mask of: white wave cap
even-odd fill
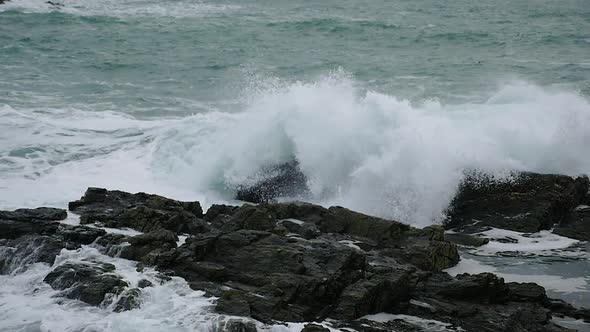
[[[176,119],[141,120],[116,112],[74,112],[76,124],[64,118],[63,112],[26,112],[6,108],[0,109],[14,125],[6,124],[5,137],[29,137],[31,129],[41,127],[35,141],[45,141],[45,150],[18,157],[22,147],[31,147],[31,142],[23,141],[0,147],[3,186],[0,190],[0,207],[14,207],[63,204],[79,197],[88,186],[103,186],[115,189],[152,192],[180,199],[199,199],[206,206],[213,202],[231,201],[234,186],[254,180],[261,167],[297,158],[313,195],[302,199],[325,205],[340,205],[363,212],[422,226],[439,222],[466,170],[477,169],[500,176],[511,170],[523,170],[574,175],[590,172],[590,158],[584,153],[590,145],[590,101],[573,92],[553,90],[521,82],[503,86],[483,103],[448,105],[433,100],[417,104],[390,95],[364,90],[346,74],[336,73],[310,83],[302,82],[275,84],[252,90],[240,108],[230,113],[214,111]]]

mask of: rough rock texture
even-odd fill
[[[159,196],[142,193],[132,194],[119,191],[109,191],[99,188],[89,188],[81,199],[70,203],[69,210],[80,215],[81,224],[98,223],[110,227],[126,227],[144,232],[148,232],[160,229],[166,229],[176,232],[193,234],[206,231],[207,225],[201,218],[203,214],[199,202],[181,202]]]
[[[92,262],[87,262],[83,263],[66,263],[58,266],[43,279],[48,284],[54,289],[64,291],[64,296],[71,299],[78,299],[92,305],[98,305],[102,303],[107,294],[119,294],[128,284],[119,276],[114,274],[115,266],[106,263]]]
[[[324,327],[320,325],[311,323],[312,324],[306,324],[301,332],[330,332],[330,329]]]
[[[398,319],[380,323],[361,318],[367,315],[381,312],[419,317],[444,327],[461,328],[467,331],[567,331],[551,322],[551,317],[561,315],[590,320],[590,312],[547,297],[543,288],[535,284],[505,283],[503,279],[489,273],[453,277],[440,271],[457,263],[459,258],[455,242],[464,245],[478,245],[486,241],[459,233],[449,236],[440,225],[418,229],[398,222],[370,216],[339,207],[326,208],[308,203],[286,203],[233,206],[214,205],[204,216],[198,202],[181,202],[154,195],[136,194],[90,188],[82,199],[70,204],[70,209],[80,214],[83,222],[122,228],[129,227],[144,231],[141,235],[131,237],[84,226],[66,226],[53,221],[64,214],[36,211],[0,212],[0,269],[5,273],[38,261],[53,264],[60,250],[77,248],[90,243],[106,254],[136,260],[138,273],[148,266],[158,268],[162,284],[175,275],[185,278],[193,290],[202,290],[217,298],[216,309],[219,313],[246,318],[224,318],[217,331],[257,331],[250,318],[269,323],[280,321],[305,322],[330,320],[334,327],[354,329],[358,331],[423,331],[419,323]],[[573,207],[578,206],[576,193],[587,187],[587,180],[548,175],[540,179],[536,175],[529,178],[532,184],[499,185],[504,191],[497,188],[465,193],[453,216],[459,231],[471,229],[469,221],[477,214],[474,206],[484,209],[488,224],[519,211],[516,202],[502,200],[522,196],[524,206],[534,212],[536,217],[526,217],[534,229],[548,223],[544,218],[561,216],[567,221]],[[64,262],[45,277],[45,281],[64,296],[95,305],[108,306],[117,312],[134,309],[141,305],[141,288],[154,286],[151,281],[143,280],[133,289],[117,274],[114,266],[101,262]],[[494,214],[484,203],[505,204],[498,214]],[[182,246],[177,246],[179,232],[191,233]],[[318,324],[306,324],[305,331],[324,331]],[[534,196],[544,203],[533,203]]]
[[[584,241],[590,241],[590,206],[585,204],[578,206],[571,212],[569,216],[564,219],[559,225],[554,228],[553,232],[556,234]]]
[[[77,249],[83,244],[89,244],[107,233],[104,230],[82,226],[74,226],[61,224],[56,220],[62,220],[67,217],[67,213],[64,209],[44,208],[35,209],[21,209],[13,211],[0,211],[0,273],[4,274],[25,268],[32,263],[41,262],[53,264],[56,257],[62,249]]]
[[[148,264],[153,261],[158,254],[177,247],[176,241],[179,239],[173,232],[166,230],[160,230],[162,229],[135,236],[127,239],[130,245],[123,247],[120,253],[120,257],[143,262]]]
[[[518,173],[512,182],[499,182],[482,175],[474,175],[468,176],[459,188],[459,192],[453,201],[448,211],[448,218],[445,224],[446,228],[453,228],[469,233],[476,233],[488,227],[492,227],[523,232],[535,232],[552,228],[554,224],[562,223],[568,218],[570,211],[581,203],[584,199],[589,187],[588,177],[580,177],[576,178],[560,175],[548,175],[532,173]]]
[[[309,190],[307,186],[307,177],[301,172],[297,159],[290,162],[263,169],[259,175],[263,179],[253,184],[239,187],[236,194],[236,199],[248,202],[257,203],[269,202],[279,197],[299,197],[306,194]]]
[[[132,289],[127,289],[123,291],[114,307],[113,311],[117,312],[121,312],[135,309],[140,307],[141,303],[141,298],[140,300],[141,293],[140,289],[136,288],[130,288]]]

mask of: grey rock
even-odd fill
[[[122,292],[128,285],[122,278],[115,273],[115,266],[107,263],[91,262],[83,263],[65,263],[58,266],[45,277],[43,281],[48,284],[54,289],[64,291],[63,295],[68,298],[73,299],[78,299],[86,303],[97,306],[101,304],[107,294],[112,294],[116,295]]]
[[[560,175],[550,175],[524,172],[515,175],[516,179],[511,182],[500,182],[480,174],[471,175],[467,177],[461,186],[457,195],[448,210],[448,217],[445,223],[445,228],[456,228],[468,233],[475,233],[480,231],[486,226],[524,232],[535,232],[552,228],[554,224],[563,222],[568,216],[570,211],[581,203],[588,191],[589,183],[588,177],[580,177],[576,178]]]
[[[140,308],[141,304],[141,293],[140,289],[136,288],[130,288],[132,289],[127,289],[123,291],[114,307],[113,311],[118,312],[128,311],[135,309]]]
[[[263,179],[252,185],[240,186],[237,191],[236,199],[248,202],[257,203],[269,202],[280,197],[293,197],[306,195],[309,191],[307,184],[307,179],[300,169],[297,159],[292,161],[282,164],[269,167],[262,169],[259,176]]]

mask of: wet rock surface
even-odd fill
[[[273,166],[262,170],[260,176],[262,179],[251,185],[239,187],[236,194],[236,199],[248,202],[257,203],[269,202],[280,197],[298,197],[303,196],[308,193],[307,179],[299,167],[299,162],[294,160],[283,164]]]
[[[498,181],[482,175],[472,175],[467,177],[460,187],[457,195],[448,210],[448,217],[445,224],[447,229],[455,229],[467,233],[476,233],[491,227],[523,232],[536,232],[550,229],[556,224],[566,222],[572,210],[583,202],[589,189],[589,182],[588,177],[573,178],[568,176],[558,175],[548,175],[532,173],[520,173],[515,175],[512,181]]]
[[[148,232],[160,229],[164,229],[184,233],[197,233],[203,230],[204,224],[200,218],[204,215],[199,202],[183,202],[170,199],[161,196],[142,193],[132,194],[119,191],[109,191],[99,188],[89,188],[81,199],[70,203],[69,210],[80,215],[81,224],[96,224],[108,227],[119,228],[125,227],[144,232]]]
[[[77,299],[92,305],[99,305],[104,301],[107,294],[112,294],[116,295],[122,292],[128,285],[121,277],[115,274],[115,266],[107,263],[93,262],[83,262],[79,263],[66,263],[58,266],[45,277],[44,281],[54,289],[64,291],[63,295],[68,298],[73,299]],[[122,308],[126,305],[122,303]]]
[[[568,237],[579,240],[586,241],[590,241],[590,207],[586,201],[585,204],[577,206],[561,223],[554,228],[553,232],[559,235]]]
[[[0,272],[5,273],[34,262],[55,263],[55,258],[62,249],[76,249],[90,244],[107,254],[137,261],[137,271],[143,271],[146,266],[156,267],[165,283],[172,276],[184,277],[192,289],[217,297],[215,310],[221,314],[246,318],[223,321],[219,331],[256,331],[256,325],[247,319],[255,319],[265,323],[330,321],[332,327],[362,331],[423,331],[429,323],[451,331],[461,328],[466,331],[567,331],[551,322],[551,317],[562,316],[590,320],[590,313],[558,300],[549,299],[542,287],[531,283],[508,283],[491,273],[451,276],[441,271],[459,262],[457,245],[482,245],[486,241],[468,234],[479,226],[472,219],[482,218],[486,227],[526,209],[533,211],[513,228],[545,229],[550,215],[565,225],[571,225],[572,212],[586,197],[577,193],[588,186],[588,180],[549,175],[545,177],[526,174],[529,184],[503,185],[494,189],[470,189],[457,196],[450,221],[457,231],[447,234],[440,225],[419,229],[394,221],[370,216],[340,207],[327,208],[300,202],[234,206],[214,205],[204,215],[198,202],[181,202],[155,195],[126,193],[90,187],[82,199],[71,203],[69,209],[80,215],[81,223],[118,228],[132,228],[145,233],[135,236],[107,233],[97,227],[64,225],[55,221],[65,218],[64,211],[47,210],[0,212]],[[132,310],[141,306],[141,289],[154,286],[150,280],[140,280],[135,289],[119,276],[114,266],[104,262],[84,261],[57,264],[43,280],[63,296],[95,305],[107,306],[117,312]],[[366,319],[367,314],[390,313],[391,319],[380,321]],[[303,331],[325,331],[321,324],[307,323]],[[518,208],[514,199],[522,198],[524,207]],[[179,236],[190,234],[180,247]],[[503,203],[503,208],[494,213],[492,207]]]

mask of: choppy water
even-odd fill
[[[62,206],[81,195],[88,185],[157,193],[177,198],[201,200],[205,204],[231,200],[233,186],[253,179],[261,166],[298,158],[314,195],[306,199],[323,204],[337,204],[421,226],[438,222],[465,170],[475,168],[502,175],[512,169],[572,174],[590,173],[590,4],[587,0],[393,1],[327,1],[245,0],[240,1],[64,0],[59,8],[38,0],[14,0],[0,7],[0,209],[45,205]],[[586,290],[587,258],[566,273],[582,279]],[[579,303],[586,303],[587,295],[576,295]]]

